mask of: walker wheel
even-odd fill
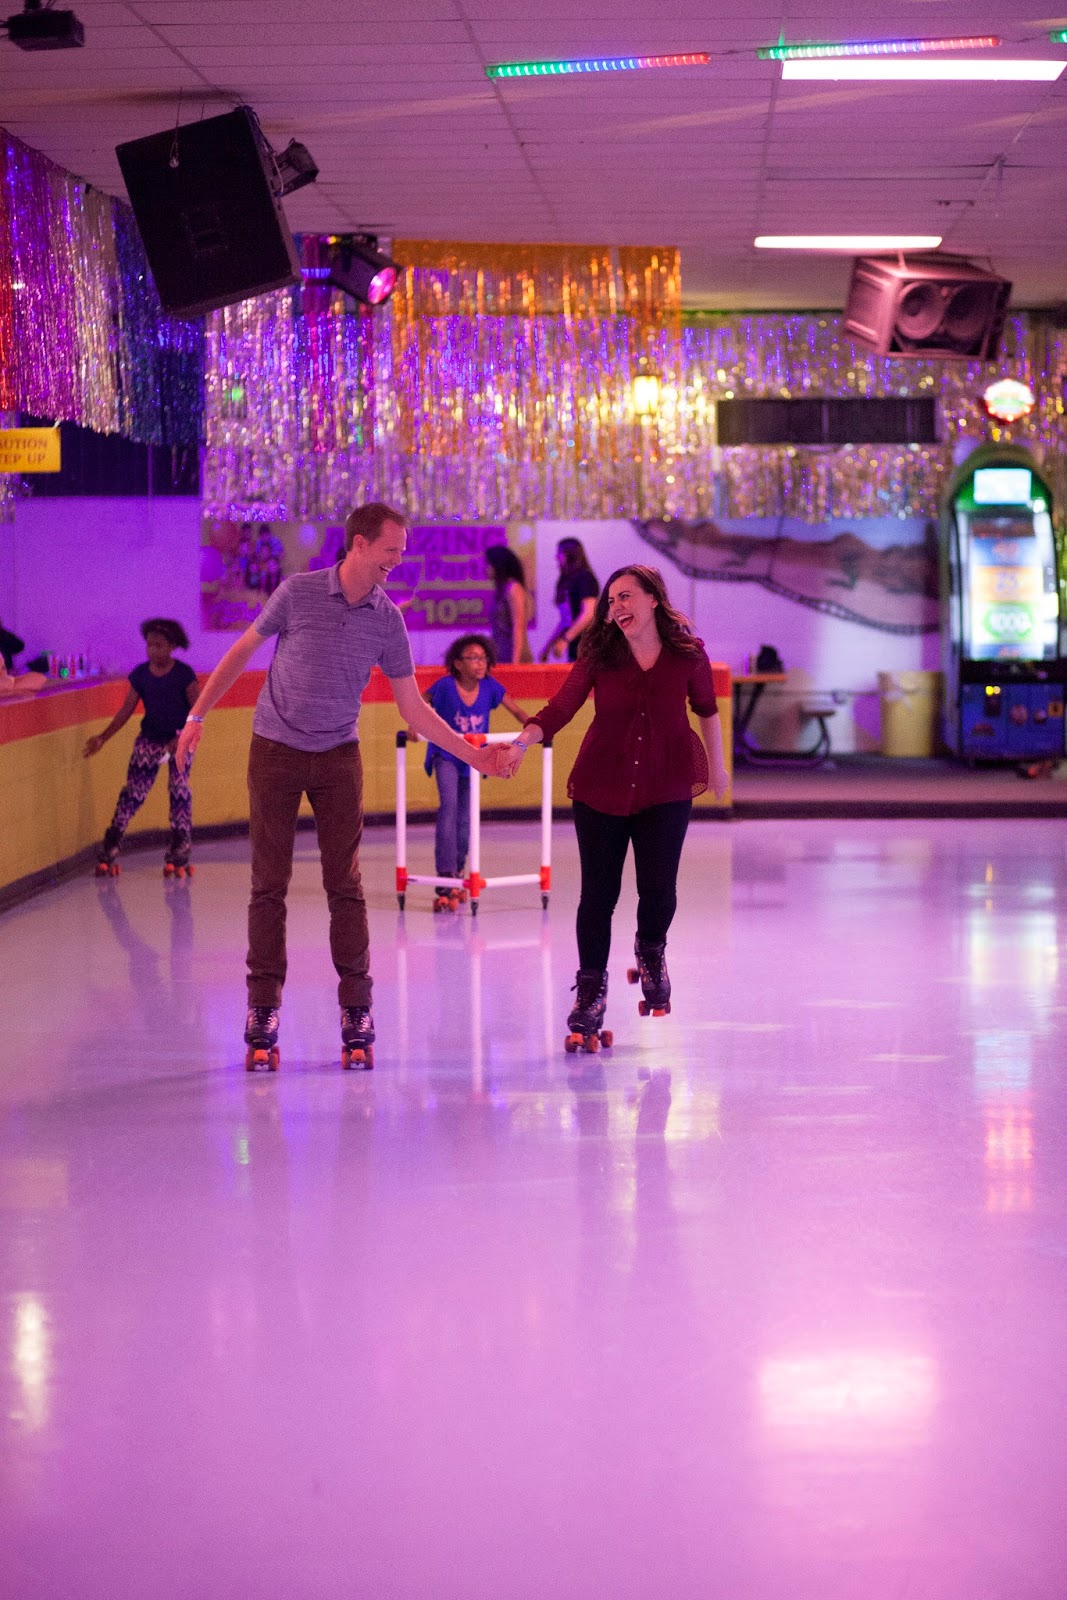
[[[342,1048],[341,1061],[343,1070],[373,1070],[373,1046],[359,1047],[350,1047],[346,1046]]]
[[[627,981],[631,984],[638,984],[640,976],[639,969],[635,968],[629,968],[627,971]]]
[[[606,1049],[612,1048],[613,1044],[613,1033],[610,1029],[600,1033],[600,1043]]]

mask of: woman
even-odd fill
[[[517,554],[504,544],[487,547],[485,554],[486,566],[495,586],[494,605],[491,618],[491,638],[498,664],[530,663],[532,659],[527,633],[530,597],[525,585],[525,573]]]
[[[567,1050],[593,1051],[612,1037],[601,1032],[605,1012],[611,927],[628,846],[633,845],[638,897],[635,980],[641,979],[643,1014],[669,1011],[671,989],[665,961],[666,936],[676,908],[677,871],[694,798],[712,785],[717,796],[724,797],[729,784],[710,662],[685,618],[670,605],[661,574],[646,565],[633,565],[614,572],[598,600],[577,663],[554,698],[531,719],[510,749],[512,773],[531,744],[552,739],[594,692],[595,714],[568,781],[581,862],[581,894],[577,919],[579,962],[576,1002],[568,1018]],[[698,740],[687,718],[687,701],[699,721],[701,736]]]
[[[600,587],[580,541],[572,537],[565,537],[558,542],[556,555],[560,573],[555,592],[555,602],[560,612],[560,623],[542,651],[540,659],[546,662],[550,653],[559,660],[565,656],[572,661],[576,660],[581,636],[592,622]]]

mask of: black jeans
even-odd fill
[[[611,919],[620,892],[623,867],[628,847],[632,841],[638,894],[637,935],[642,942],[664,943],[677,906],[676,883],[681,853],[692,810],[690,799],[658,805],[624,816],[605,814],[577,801],[572,804],[581,864],[581,894],[577,917],[577,937],[580,967],[587,969],[605,970],[610,950]]]

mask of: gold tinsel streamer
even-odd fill
[[[392,252],[410,268],[388,306],[356,319],[336,296],[317,334],[318,360],[308,359],[309,332],[296,295],[276,294],[215,315],[209,334],[206,494],[210,513],[246,518],[339,516],[362,497],[384,498],[422,521],[574,520],[583,518],[788,516],[811,522],[847,517],[935,515],[957,444],[1000,438],[1032,447],[1064,499],[1067,495],[1063,385],[1067,370],[1067,335],[1036,315],[1009,318],[999,359],[993,363],[885,361],[850,343],[833,315],[681,315],[677,251],[396,241]],[[944,418],[940,445],[818,450],[789,447],[717,449],[714,418],[717,401],[743,395],[799,396],[936,395]],[[1011,429],[997,428],[985,414],[980,395],[994,376],[1021,377],[1038,395],[1034,413]],[[659,403],[648,416],[634,410],[634,378],[656,377]]]

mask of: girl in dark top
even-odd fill
[[[494,545],[485,550],[486,565],[495,586],[494,603],[491,622],[491,638],[498,662],[509,664],[530,663],[532,658],[527,636],[527,626],[530,609],[530,596],[526,587],[524,570],[517,554],[506,545]]]
[[[199,691],[196,675],[186,663],[173,659],[173,651],[190,647],[183,626],[169,618],[150,618],[140,626],[149,658],[129,673],[130,688],[122,705],[106,728],[86,742],[83,753],[88,759],[130,719],[140,701],[145,713],[130,759],[125,785],[120,793],[115,812],[98,851],[97,874],[117,876],[120,843],[130,821],[148,796],[162,763],[174,754],[178,737]],[[191,797],[187,774],[171,759],[168,767],[171,840],[165,857],[164,876],[191,876]]]
[[[511,771],[516,771],[529,744],[551,740],[593,693],[596,711],[570,775],[569,786],[581,862],[581,893],[577,919],[579,962],[576,1003],[568,1019],[567,1052],[611,1044],[611,1033],[603,1033],[612,915],[618,898],[626,852],[632,842],[638,893],[636,958],[629,978],[642,984],[641,1014],[662,1014],[670,1009],[670,983],[665,961],[666,936],[675,911],[678,866],[694,798],[712,785],[717,796],[724,796],[729,785],[711,666],[702,643],[669,602],[661,574],[640,564],[614,572],[598,600],[592,624],[584,636],[578,661],[554,698],[529,721],[511,749]],[[701,725],[699,739],[688,720],[687,702]]]
[[[560,623],[541,653],[541,660],[546,661],[550,654],[558,658],[566,656],[572,661],[576,660],[581,636],[592,623],[600,588],[580,541],[572,537],[565,537],[558,542],[556,554],[560,572],[555,593],[555,602],[560,611]]]
[[[426,697],[436,713],[460,735],[489,733],[491,712],[500,704],[523,725],[526,718],[520,707],[490,673],[496,658],[490,639],[471,633],[454,640],[445,654],[446,675],[432,685]],[[435,837],[435,872],[443,879],[461,879],[469,847],[469,819],[471,768],[431,743],[427,751],[424,770],[435,777],[440,798]],[[461,890],[443,883],[436,887],[434,911],[457,911],[462,898]]]

